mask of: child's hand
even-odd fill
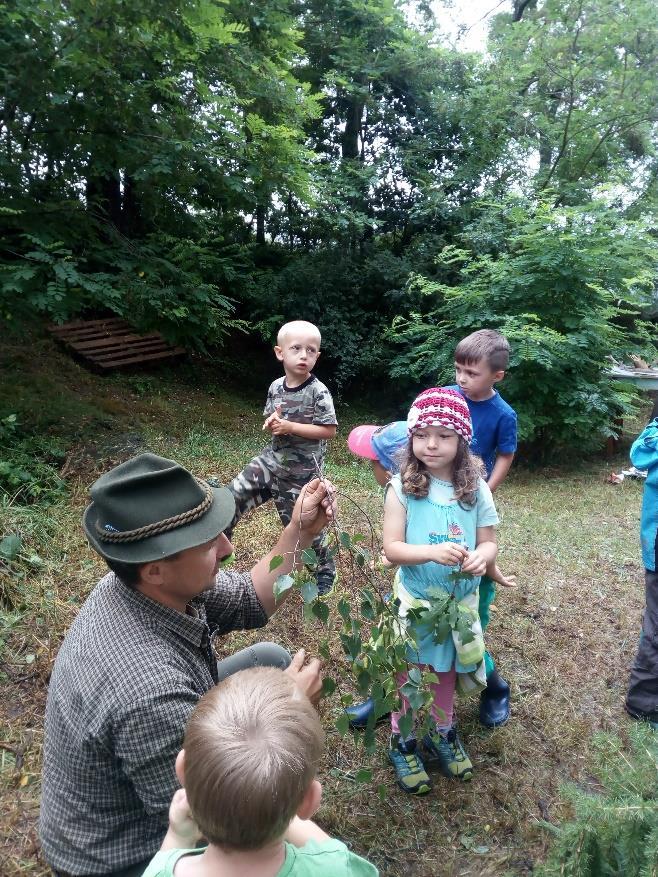
[[[194,847],[201,838],[201,833],[194,820],[187,801],[185,789],[178,789],[175,793],[169,811],[169,830],[167,836],[168,840],[175,843],[175,847],[190,849]]]
[[[493,575],[487,570],[487,574],[493,581],[505,587],[512,588],[517,587],[517,576],[513,574],[507,575],[503,574],[501,570],[497,566]]]
[[[446,542],[428,546],[430,553],[430,561],[448,566],[456,566],[462,564],[464,559],[468,553],[467,549],[462,545],[451,542]]]
[[[284,435],[293,433],[293,424],[289,421],[274,415],[269,428],[273,435]]]
[[[262,431],[267,429],[273,432],[273,425],[277,420],[281,420],[282,416],[282,407],[280,404],[275,407],[274,413],[273,411],[265,420],[262,427]]]
[[[472,551],[468,552],[465,559],[462,563],[462,572],[475,576],[480,576],[485,573],[487,564],[485,558],[478,553],[478,549],[477,548]]]

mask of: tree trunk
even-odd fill
[[[94,207],[101,210],[116,226],[120,228],[121,218],[121,199],[120,182],[118,170],[99,176],[93,175],[93,160],[89,166],[92,173],[87,177],[86,186],[86,199],[88,209]]]
[[[266,243],[265,236],[265,224],[267,209],[264,205],[260,204],[256,206],[256,242],[263,245]]]

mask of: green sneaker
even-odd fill
[[[416,753],[416,741],[402,742],[399,734],[392,734],[389,744],[388,757],[394,767],[399,787],[404,791],[411,794],[420,795],[428,794],[432,787],[431,781],[420,758]]]
[[[432,767],[437,766],[444,775],[466,781],[470,781],[473,775],[473,767],[472,762],[463,748],[456,730],[452,727],[447,733],[433,732],[424,737],[422,743],[424,750],[428,757],[428,766]]]

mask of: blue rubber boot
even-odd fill
[[[510,686],[495,669],[487,678],[487,686],[480,695],[480,723],[489,728],[494,728],[503,725],[510,719]]]
[[[345,712],[348,716],[349,724],[352,729],[359,730],[365,729],[369,718],[374,712],[374,701],[371,697],[364,701],[364,702],[345,708]],[[376,721],[375,726],[388,720],[391,712],[387,712],[379,717]]]

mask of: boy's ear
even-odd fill
[[[276,356],[279,361],[283,361],[283,351],[281,347],[277,345],[275,346],[274,347],[274,351]]]
[[[498,370],[493,373],[492,381],[495,383],[500,381],[504,378],[505,374],[505,370]]]
[[[320,782],[315,778],[308,788],[295,814],[301,819],[306,820],[312,818],[319,808],[321,803],[322,795],[322,787]]]
[[[181,749],[178,754],[176,758],[175,765],[175,772],[178,779],[182,786],[184,787],[185,783],[184,776],[185,754],[185,750]]]

